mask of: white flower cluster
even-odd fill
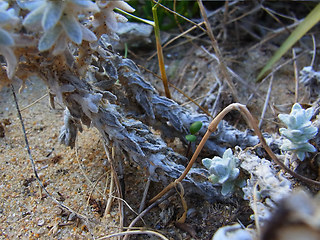
[[[13,35],[30,35],[37,40],[37,48],[40,52],[48,50],[52,50],[52,55],[57,55],[63,52],[67,47],[70,42],[79,46],[83,41],[94,42],[104,33],[111,34],[117,28],[117,22],[126,22],[126,18],[114,12],[115,7],[130,12],[135,10],[123,1],[91,0],[23,0],[10,1],[0,0],[0,53],[6,59],[8,79],[12,79],[20,56],[14,55],[14,49],[17,45],[14,39]],[[24,26],[28,33],[23,33],[17,26]],[[26,9],[28,12],[24,17],[23,15]]]

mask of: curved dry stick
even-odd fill
[[[152,203],[158,199],[162,196],[168,191],[182,181],[186,176],[192,167],[202,149],[212,132],[214,132],[220,122],[226,114],[233,110],[239,111],[245,119],[249,126],[253,129],[255,133],[259,138],[262,145],[268,154],[276,164],[280,166],[282,169],[298,179],[308,184],[320,187],[320,182],[310,179],[299,174],[293,171],[282,163],[275,155],[267,144],[254,118],[250,112],[245,105],[237,103],[233,103],[228,106],[217,115],[209,125],[207,131],[200,142],[189,163],[182,174],[179,178],[172,182],[158,194],[148,202]]]

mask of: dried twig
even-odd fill
[[[187,216],[188,206],[187,208],[187,203],[184,197],[184,189],[182,184],[180,183],[178,183],[179,189],[180,187],[180,193],[178,189],[177,190],[181,200],[183,208],[184,211],[182,215],[177,221],[179,223],[185,223]]]
[[[76,142],[76,144],[75,151],[77,163],[78,163],[80,171],[81,171],[83,176],[84,176],[86,180],[90,185],[93,188],[92,191],[94,190],[98,182],[98,181],[95,183],[92,182],[87,175],[84,170],[83,165],[82,167],[80,160],[79,161],[78,147]],[[102,195],[100,196],[104,196],[103,191],[102,193],[99,189],[95,189]],[[89,201],[90,197],[88,200]]]
[[[113,181],[115,182],[117,189],[120,200],[121,199],[123,198],[122,193],[121,187],[118,176],[117,172],[115,170],[113,163],[114,151],[112,151],[112,155],[110,158],[110,154],[108,149],[106,145],[106,143],[104,143],[103,146],[107,156],[108,160],[112,160],[109,162],[111,169],[112,174],[113,172],[114,177]],[[119,200],[119,204],[120,220],[120,228],[122,231],[124,224],[124,212],[123,201]]]
[[[105,210],[105,214],[104,214],[105,216],[110,213],[111,208],[112,204],[113,197],[112,196],[114,185],[114,176],[113,172],[111,172],[111,176],[110,185],[109,191],[108,198]]]
[[[308,52],[304,51],[303,52],[299,54],[299,55],[292,59],[292,58],[287,60],[273,69],[268,75],[264,77],[256,88],[254,92],[250,95],[246,103],[247,106],[253,97],[258,91],[258,90],[266,80],[267,79],[276,72],[286,65],[299,58]]]
[[[139,213],[141,213],[143,210],[145,206],[145,203],[147,196],[148,191],[150,186],[151,180],[151,179],[149,176],[146,183],[145,189],[143,193],[143,194],[140,205],[139,209]]]
[[[265,101],[262,112],[260,118],[260,120],[258,126],[260,129],[265,115],[265,111],[266,112],[270,97],[272,88],[273,81],[274,75],[271,75],[270,81],[269,84],[268,91],[266,96]]]
[[[48,93],[44,95],[36,100],[30,104],[24,107],[20,110],[21,112],[32,106],[37,103],[43,99],[47,96],[48,96]]]
[[[107,172],[105,173],[97,179],[93,186],[93,187],[87,199],[86,207],[88,207],[90,202],[90,200],[92,196],[92,195],[94,192],[96,188],[96,187],[102,178],[106,176],[107,174]],[[103,198],[105,196],[100,192],[102,191],[98,191],[102,194]]]
[[[14,88],[14,87],[11,83],[11,88],[15,103],[18,115],[22,129],[27,150],[34,174],[37,181],[41,188],[47,195],[50,199],[61,207],[74,214],[79,218],[83,220],[88,223],[89,223],[89,219],[85,216],[75,211],[69,207],[65,205],[59,201],[48,192],[46,188],[43,184],[38,175],[34,160],[32,156],[31,151],[26,133],[26,132],[25,128],[20,109],[18,103]]]
[[[313,67],[316,55],[317,46],[316,45],[316,41],[314,35],[315,34],[310,35],[312,36],[313,46],[313,51],[312,60],[310,66]]]
[[[238,97],[236,89],[228,73],[227,69],[225,65],[224,60],[221,53],[216,40],[214,36],[205,10],[203,5],[202,0],[197,0],[202,16],[204,19],[207,31],[207,33],[212,43],[212,45],[219,60],[219,66],[224,77],[232,93],[233,97],[236,102],[238,102],[239,97]]]
[[[132,221],[128,227],[129,230],[128,231],[130,231],[130,229],[134,227],[134,226],[137,222],[140,219],[154,207],[161,203],[163,201],[173,193],[169,191],[169,192],[162,197],[151,204],[144,210]],[[125,236],[123,240],[128,240],[129,238],[129,236]]]
[[[294,73],[295,89],[295,97],[294,102],[296,103],[298,102],[299,90],[299,80],[297,64],[296,57],[296,53],[294,47],[292,50],[292,58],[294,59],[293,61]]]

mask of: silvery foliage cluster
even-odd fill
[[[12,78],[14,74],[15,67],[17,63],[17,60],[13,51],[11,47],[15,46],[15,41],[14,36],[9,32],[19,23],[19,19],[14,9],[8,9],[9,5],[7,2],[1,1],[0,2],[0,52],[2,56],[6,59],[7,65],[7,73],[9,78]]]
[[[124,58],[114,53],[109,40],[117,38],[113,33],[117,21],[124,21],[123,17],[113,12],[114,7],[120,8],[126,11],[132,11],[131,7],[122,1],[103,1],[77,0],[56,1],[42,0],[26,1],[18,0],[13,9],[8,9],[9,5],[6,1],[0,1],[0,53],[5,57],[7,74],[9,79],[16,79],[22,71],[25,76],[26,70],[36,74],[47,84],[51,97],[66,106],[63,126],[59,138],[61,142],[71,147],[75,145],[77,132],[83,130],[82,125],[97,127],[106,145],[114,145],[118,151],[125,154],[143,168],[147,168],[152,180],[166,182],[170,179],[179,177],[183,171],[187,162],[185,157],[173,151],[160,136],[153,134],[150,127],[160,130],[163,138],[171,138],[178,137],[183,141],[189,127],[194,121],[202,121],[204,126],[199,133],[203,135],[210,121],[206,115],[193,113],[175,102],[159,95],[149,82],[145,81],[133,61]],[[227,147],[238,145],[244,147],[258,144],[258,138],[247,132],[241,132],[222,120],[217,131],[211,136],[206,145],[206,150],[213,154],[223,155]],[[208,171],[202,168],[193,168],[185,180],[195,190],[211,199],[223,198],[217,189],[202,176],[210,175]],[[32,48],[23,48],[23,51],[31,50],[28,61],[21,64],[18,60],[21,56],[16,56],[14,50],[21,43],[23,47],[29,44]],[[85,51],[86,56],[83,60],[84,66],[79,65],[74,67],[76,60],[73,55],[76,47]],[[101,26],[107,26],[107,35],[97,37]],[[24,18],[18,17],[22,8],[30,11]],[[23,25],[28,29],[26,34],[14,31]],[[93,13],[95,17],[91,22],[86,17]]]
[[[218,229],[212,238],[212,240],[251,240],[255,239],[253,237],[254,233],[249,231],[248,229],[243,229],[241,225],[238,223],[235,224],[230,226],[225,226]]]
[[[306,66],[308,67],[304,67],[300,72],[300,82],[306,85],[310,84],[313,79],[317,81],[318,82],[320,82],[320,72],[314,71],[312,66]]]
[[[300,106],[301,105],[297,103],[293,105],[293,106],[290,114],[279,114],[279,118],[288,128],[280,128],[280,134],[286,138],[283,142],[281,149],[287,151],[292,151],[297,154],[297,156],[302,162],[305,157],[307,152],[315,152],[316,148],[308,142],[310,139],[314,138],[318,131],[316,127],[312,126],[312,122],[310,120],[313,115],[313,108],[309,108],[305,110]]]
[[[300,71],[300,75],[299,78],[301,83],[303,83],[307,90],[308,88],[310,96],[310,97],[313,101],[313,99],[317,100],[320,93],[320,73],[319,71],[315,71],[312,66],[306,66]]]
[[[238,179],[240,172],[239,167],[240,163],[239,159],[234,156],[231,149],[229,147],[224,153],[222,157],[215,157],[211,159],[207,158],[202,160],[203,165],[209,170],[210,176],[208,177],[209,181],[215,184],[222,185],[221,194],[225,196],[231,194],[234,190],[236,186],[242,187],[244,182]]]
[[[257,210],[256,214],[258,215],[259,219],[262,223],[269,219],[272,211],[275,207],[278,202],[289,194],[291,190],[291,182],[283,176],[283,174],[278,172],[273,166],[271,162],[263,158],[261,160],[257,155],[253,154],[248,151],[242,151],[240,148],[239,151],[236,155],[242,161],[240,166],[242,169],[250,174],[250,179],[247,180],[247,185],[241,189],[244,191],[244,199],[250,201],[250,205],[253,210]],[[256,202],[254,199],[255,196]]]
[[[88,28],[91,28],[96,30],[105,25],[110,33],[114,38],[118,37],[113,33],[117,26],[117,22],[124,22],[128,19],[113,11],[116,7],[129,12],[135,11],[128,4],[123,1],[105,1],[99,0],[95,1],[89,0],[66,0],[62,1],[50,0],[18,0],[14,1],[8,0],[0,0],[0,53],[4,56],[7,66],[7,74],[9,79],[13,79],[18,62],[19,57],[15,55],[13,49],[20,46],[24,47],[36,44],[39,51],[51,50],[53,55],[58,55],[63,53],[68,47],[68,43],[80,44],[84,41],[92,42],[97,41],[97,37],[94,32]],[[17,33],[22,26],[28,30],[27,34]],[[20,15],[22,10],[26,10],[30,12],[23,18]],[[87,17],[96,14],[96,17],[91,21],[87,21]],[[34,44],[35,37],[38,41]]]

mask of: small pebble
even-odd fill
[[[40,219],[37,224],[39,226],[43,226],[45,222],[43,219]]]
[[[74,221],[76,218],[77,217],[75,213],[71,213],[68,218],[68,221]]]
[[[37,232],[37,234],[41,235],[45,233],[45,229],[44,228],[40,228]]]

